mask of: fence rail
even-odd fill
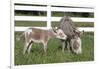
[[[84,30],[86,32],[93,32],[94,30],[94,28],[92,27],[78,27],[79,30],[82,31]],[[15,27],[15,31],[24,31],[29,28],[31,27]],[[50,28],[44,27],[33,27],[35,28],[47,30]]]
[[[47,5],[60,6],[69,6],[76,7],[80,7],[93,8],[95,7],[94,4],[95,3],[90,0],[66,0],[68,1],[64,0],[14,0],[14,3],[17,4],[29,4],[27,5],[31,4],[34,5],[32,4],[36,5],[34,4],[39,5]]]
[[[94,13],[94,6],[93,2],[86,0],[75,0],[77,1],[73,0],[67,0],[67,3],[66,0],[14,0],[15,7],[14,10],[18,10],[29,11],[45,11],[47,12],[47,16],[15,16],[15,21],[46,21],[47,23],[47,27],[36,27],[38,28],[45,29],[49,28],[47,29],[51,28],[51,25],[52,21],[60,21],[61,17],[52,17],[51,15],[52,11],[57,12],[79,12],[84,13],[82,12],[87,13]],[[89,18],[75,17],[71,17],[71,19],[75,22],[92,22],[92,23],[94,22],[94,18]],[[79,31],[84,30],[89,32],[94,31],[94,28],[92,27],[82,27],[78,29],[81,30]],[[23,31],[29,27],[15,27],[15,31]],[[41,6],[42,5],[44,6]]]
[[[47,17],[42,17],[44,16],[40,17],[42,16],[15,16],[15,21],[47,21]],[[75,17],[71,17],[71,19],[75,22],[94,22],[94,18],[83,18]],[[63,17],[51,17],[51,21],[61,21],[59,20]]]
[[[53,7],[52,6],[51,11],[62,12],[90,12],[90,13],[94,12],[94,9],[92,8],[75,8],[61,7]],[[47,7],[45,6],[27,6],[23,5],[25,6],[21,5],[15,5],[15,10],[22,10],[35,11],[33,10],[38,11],[47,11]],[[56,9],[56,10],[55,11],[55,9]]]

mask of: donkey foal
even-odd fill
[[[47,44],[50,39],[56,37],[56,38],[65,40],[67,37],[61,29],[52,29],[46,30],[34,28],[30,28],[26,30],[26,32],[25,30],[23,34],[25,35],[25,43],[23,53],[24,55],[27,50],[29,54],[32,46],[32,43],[35,43],[33,42],[38,43],[42,43],[44,47],[44,51],[46,54],[47,48]]]

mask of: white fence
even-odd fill
[[[65,0],[67,1],[63,0],[58,1],[60,0],[48,0],[50,1],[46,0],[15,0],[14,3],[17,4],[27,4],[29,5],[15,5],[15,10],[22,10],[35,11],[33,10],[38,11],[46,11],[47,13],[47,17],[45,16],[46,17],[41,16],[43,17],[39,16],[15,16],[15,21],[47,21],[47,27],[37,27],[40,28],[45,29],[49,28],[47,29],[51,28],[51,22],[54,21],[60,21],[61,17],[52,17],[51,15],[52,11],[63,12],[81,12],[94,13],[94,7],[92,3],[90,2],[85,1],[83,0],[79,0],[78,2],[74,0]],[[94,22],[94,18],[86,18],[72,17],[71,19],[75,22]],[[94,28],[92,27],[88,27],[84,28],[86,27],[83,27],[79,28],[79,30],[92,31],[94,31]],[[29,27],[15,27],[15,31],[23,31]],[[44,6],[32,6],[29,4],[41,5],[46,5]],[[56,6],[63,6],[61,7],[54,7]]]

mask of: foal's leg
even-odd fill
[[[29,43],[27,41],[24,46],[23,53],[24,55],[26,53]]]
[[[25,43],[23,51],[23,54],[25,54],[28,48],[30,41],[29,37],[25,32]]]
[[[31,41],[29,44],[28,48],[28,52],[29,54],[32,46],[32,44],[34,42]]]
[[[46,54],[47,48],[47,42],[42,44],[44,45],[44,51]]]

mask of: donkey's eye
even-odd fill
[[[60,33],[58,34],[62,37],[64,37],[62,33]]]

